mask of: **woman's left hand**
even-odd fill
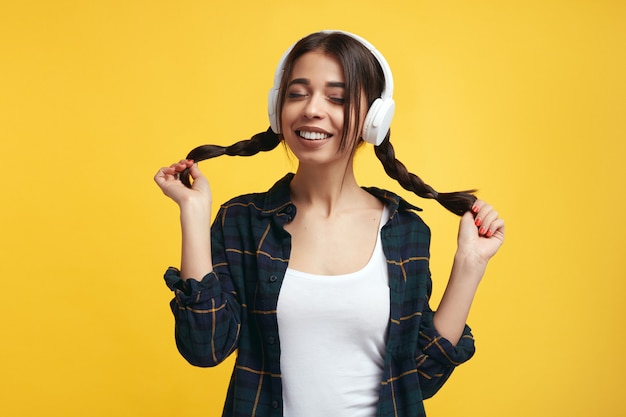
[[[435,327],[440,334],[455,346],[462,336],[470,309],[479,284],[483,277],[489,260],[498,251],[504,240],[504,220],[500,218],[492,206],[478,199],[470,210],[461,217],[458,236],[458,246],[448,284],[434,318]]]
[[[460,222],[458,238],[458,252],[475,257],[476,260],[484,262],[486,264],[489,260],[498,250],[504,241],[505,231],[505,224],[503,219],[498,216],[498,213],[492,206],[481,200],[477,200],[473,206],[471,211],[466,212],[462,217]]]

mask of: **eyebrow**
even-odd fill
[[[302,85],[310,85],[310,80],[309,80],[305,78],[296,78],[289,82],[288,85],[289,86],[297,84]],[[344,88],[345,90],[345,83],[343,82],[327,82],[326,85],[327,87]]]

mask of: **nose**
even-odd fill
[[[312,94],[307,101],[306,105],[304,109],[304,116],[310,119],[314,119],[323,117],[324,113],[324,108],[325,102],[324,98],[319,94]]]

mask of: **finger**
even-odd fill
[[[488,204],[481,200],[477,200],[472,208],[472,212],[474,215],[474,219],[476,227],[481,227],[484,223],[485,219],[492,210],[492,206]]]
[[[186,167],[182,160],[181,161],[171,165],[171,169],[172,167],[176,172],[180,172],[184,170]]]
[[[498,218],[498,212],[494,210],[489,211],[484,214],[483,218],[483,222],[481,227],[484,228],[485,231],[490,228],[492,223]]]
[[[487,237],[498,236],[502,238],[504,238],[505,223],[503,219],[499,218],[498,218],[491,224],[486,234]]]
[[[477,200],[472,208],[472,212],[474,215],[474,222],[476,227],[478,227],[478,235],[489,237],[495,234],[503,224],[497,211],[489,204],[481,200]]]
[[[193,162],[188,160],[181,160],[178,162],[174,163],[169,166],[173,169],[177,172],[181,172],[189,167]]]
[[[154,177],[155,181],[160,180],[164,180],[166,179],[168,175],[173,175],[175,172],[174,168],[170,166],[171,167],[163,167],[158,170]]]
[[[189,172],[191,176],[194,180],[197,180],[199,178],[204,176],[197,164],[198,163],[193,163],[189,168]]]
[[[194,161],[189,159],[185,159],[187,160],[181,160],[180,164],[183,166],[183,169],[187,169],[194,165]]]
[[[208,195],[210,194],[210,188],[208,180],[204,174],[202,173],[197,164],[193,164],[189,169],[189,173],[193,181],[192,188],[202,192]]]
[[[485,203],[483,200],[477,199],[474,203],[471,210],[474,215],[476,215],[485,204]]]
[[[482,200],[478,199],[474,202],[474,203],[471,210],[472,214],[476,217],[482,215],[493,208],[489,204]]]
[[[478,229],[474,223],[474,219],[471,213],[467,212],[461,217],[459,232],[459,237],[478,237]]]

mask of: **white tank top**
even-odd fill
[[[376,413],[384,362],[385,344],[390,306],[387,266],[379,233],[373,253],[367,265],[359,271],[343,275],[325,276],[306,273],[288,268],[279,295],[277,314],[281,352],[280,364],[281,368],[284,406],[284,417],[309,417],[332,416],[373,417]],[[388,217],[388,210],[385,206],[381,220],[381,228]]]

